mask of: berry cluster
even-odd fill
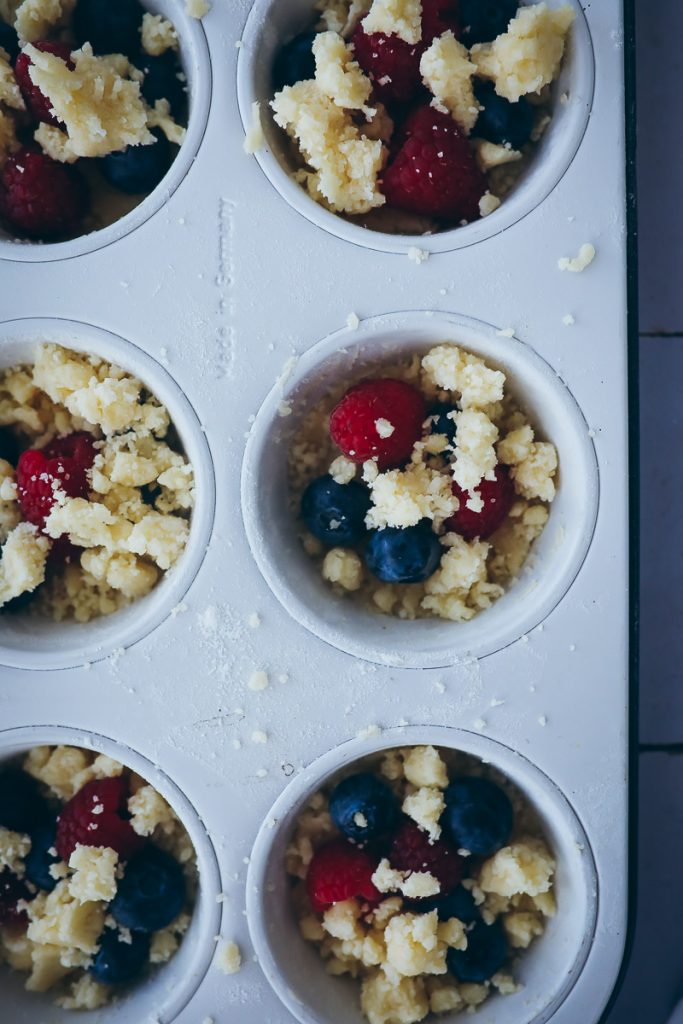
[[[393,789],[380,777],[368,771],[349,775],[334,787],[329,798],[329,815],[342,836],[319,847],[312,857],[305,881],[312,911],[321,914],[336,903],[355,898],[371,912],[386,897],[377,890],[373,878],[382,858],[408,879],[412,873],[428,872],[440,883],[437,896],[405,901],[406,908],[417,914],[436,911],[441,922],[455,917],[467,928],[467,947],[463,950],[449,949],[447,956],[448,969],[459,982],[484,982],[501,969],[508,957],[508,945],[501,923],[485,924],[468,887],[461,884],[466,877],[475,874],[481,859],[490,857],[509,842],[513,827],[513,811],[509,798],[499,786],[486,778],[465,776],[452,780],[444,792],[445,808],[440,823],[443,835],[435,841],[403,813]],[[470,851],[466,859],[458,852],[462,850]]]
[[[77,846],[107,847],[116,851],[123,869],[115,896],[108,907],[108,914],[117,925],[106,925],[98,942],[98,950],[87,970],[96,981],[117,985],[129,981],[140,974],[148,960],[151,935],[171,924],[181,911],[186,901],[186,885],[182,868],[174,858],[134,831],[127,810],[129,783],[125,776],[97,779],[87,783],[58,810],[44,796],[39,785],[31,776],[16,768],[7,768],[0,776],[0,826],[28,836],[32,843],[24,862],[25,875],[20,879],[6,867],[0,873],[0,925],[24,931],[29,923],[25,907],[40,891],[49,892],[55,889],[59,875],[51,873],[51,867],[61,861],[67,862]],[[130,930],[130,941],[120,939],[119,928]]]
[[[423,520],[416,525],[402,528],[388,526],[382,529],[367,529],[366,518],[371,502],[368,487],[356,480],[341,485],[328,474],[313,480],[302,494],[301,515],[310,532],[326,546],[345,546],[362,545],[365,562],[374,576],[387,583],[417,583],[425,580],[437,570],[443,553],[442,545],[429,520]],[[422,394],[409,383],[391,378],[367,379],[349,389],[330,415],[330,434],[333,442],[347,458],[360,464],[372,459],[381,471],[405,466],[410,460],[415,445],[427,433],[445,435],[447,443],[445,455],[454,448],[456,427],[453,416],[458,407],[438,404],[428,409]],[[495,479],[482,481],[474,490],[481,500],[478,512],[468,507],[469,496],[453,481],[452,492],[459,500],[459,509],[443,523],[445,532],[456,532],[468,540],[489,538],[507,518],[515,497],[514,488],[506,467],[500,464],[495,469]]]
[[[42,152],[33,140],[34,132],[41,123],[64,129],[64,125],[54,115],[49,100],[32,81],[30,71],[32,61],[28,54],[22,51],[15,30],[0,19],[0,45],[13,61],[15,77],[26,107],[26,116],[17,121],[20,148],[8,157],[0,174],[0,224],[21,237],[50,241],[72,236],[82,231],[90,208],[90,185],[97,187],[98,175],[104,184],[129,195],[146,195],[161,181],[173,159],[172,148],[165,136],[155,128],[156,144],[135,146],[94,159],[63,163]],[[182,116],[186,103],[180,65],[174,51],[168,51],[159,56],[150,56],[142,50],[140,31],[144,10],[138,0],[78,0],[69,33],[72,41],[67,43],[57,39],[46,39],[33,44],[38,50],[58,56],[73,71],[72,52],[88,42],[96,55],[123,53],[143,75],[140,88],[143,98],[151,107],[159,99],[168,100],[172,114]]]
[[[380,186],[389,207],[452,224],[472,221],[480,217],[479,203],[487,190],[487,178],[478,165],[468,134],[451,114],[432,105],[432,97],[423,84],[419,61],[434,39],[449,31],[468,48],[476,43],[489,42],[505,31],[518,8],[517,0],[422,0],[421,39],[413,45],[394,34],[366,33],[361,20],[350,38],[354,59],[373,84],[372,100],[384,103],[395,127]],[[497,94],[491,82],[476,80],[475,99],[480,109],[471,137],[518,149],[530,140],[533,124],[533,107],[523,96],[515,104]],[[315,63],[311,50],[315,33],[305,32],[288,42],[277,55],[273,71],[275,91],[315,77]]]

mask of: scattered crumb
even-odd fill
[[[250,628],[254,629],[258,628],[261,624],[261,619],[258,613],[254,612],[249,615],[247,619],[247,623]]]
[[[269,678],[267,673],[262,670],[255,670],[251,675],[247,683],[248,689],[255,692],[259,692],[265,690],[269,685]]]
[[[210,4],[205,0],[186,0],[186,11],[189,16],[198,19],[200,19],[210,11]]]
[[[360,730],[356,734],[356,738],[361,739],[368,739],[377,736],[381,734],[381,730],[379,726],[375,724],[371,724]]]
[[[487,724],[485,719],[481,718],[477,718],[473,724],[474,728],[481,731],[481,730],[485,729]]]
[[[227,975],[235,974],[240,970],[242,963],[242,958],[239,948],[235,942],[231,940],[227,940],[222,942],[216,953],[215,964],[221,971]]]
[[[571,326],[575,324],[575,318],[571,313],[567,313],[562,317],[562,321],[563,325],[567,326]]]
[[[496,335],[500,337],[509,338],[513,338],[515,335],[515,329],[512,327],[508,327],[496,331]]]
[[[261,122],[260,107],[260,103],[256,101],[252,103],[251,113],[252,121],[251,125],[246,132],[243,144],[244,152],[250,155],[255,153],[265,145],[265,139]]]
[[[594,246],[590,243],[584,243],[580,248],[577,257],[561,257],[558,261],[558,268],[562,271],[568,271],[576,273],[581,272],[587,268],[594,260],[596,253]]]
[[[545,727],[547,724],[547,717],[544,715],[540,715],[538,718],[538,722],[540,726]]]
[[[346,325],[349,330],[355,330],[359,328],[360,320],[356,313],[350,312],[346,319]]]
[[[251,735],[251,739],[252,743],[257,744],[264,744],[268,742],[268,736],[266,732],[262,730],[256,730],[252,731]]]
[[[427,251],[414,246],[413,246],[408,249],[407,253],[408,259],[418,265],[419,265],[428,260],[430,253]]]

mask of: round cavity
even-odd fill
[[[284,390],[276,385],[259,410],[246,447],[242,477],[242,512],[254,559],[275,595],[299,623],[332,646],[368,661],[404,668],[445,667],[466,656],[483,657],[503,648],[539,624],[563,598],[582,565],[592,538],[598,506],[598,474],[595,453],[585,420],[571,393],[552,369],[534,350],[519,340],[499,337],[492,326],[464,317],[440,313],[410,312],[384,315],[364,320],[356,331],[340,330],[315,346],[300,358]],[[356,379],[367,365],[370,374],[400,356],[424,352],[440,342],[455,342],[506,373],[507,384],[541,437],[556,444],[560,466],[557,492],[546,527],[532,549],[528,566],[493,605],[464,624],[431,617],[409,621],[367,610],[361,603],[335,594],[299,541],[295,517],[286,501],[288,448],[305,414],[333,388]],[[292,409],[284,419],[279,410],[284,399]]]
[[[66,320],[42,318],[31,318],[0,323],[0,370],[20,364],[33,362],[37,346],[50,341],[80,352],[91,353],[120,366],[140,379],[167,409],[195,475],[196,495],[187,545],[175,565],[164,574],[150,593],[114,613],[83,623],[69,621],[55,622],[43,616],[26,614],[0,615],[0,664],[23,669],[64,669],[100,660],[119,648],[128,648],[146,636],[161,623],[182,600],[198,572],[204,557],[213,525],[215,498],[214,472],[209,449],[196,414],[178,385],[166,370],[138,347],[98,327]]]
[[[77,1019],[85,1024],[96,1021],[100,1024],[123,1024],[132,1020],[153,1020],[163,1024],[170,1024],[190,1001],[205,975],[215,951],[214,936],[219,932],[221,911],[214,896],[221,890],[220,873],[215,853],[204,826],[189,800],[161,769],[127,746],[100,735],[59,726],[36,725],[0,731],[0,762],[16,757],[36,746],[61,744],[91,749],[116,759],[140,775],[160,793],[179,817],[191,838],[196,853],[199,884],[191,923],[177,952],[167,964],[141,981],[120,1001],[93,1012],[78,1011]],[[53,1006],[49,993],[27,992],[22,985],[26,975],[3,968],[0,977],[0,991],[4,1015],[15,1024],[34,1024],[39,1019],[58,1024],[75,1021],[74,1012]]]
[[[238,60],[237,79],[238,102],[245,131],[252,127],[252,104],[259,101],[266,144],[254,154],[261,168],[274,187],[293,208],[319,227],[340,238],[374,250],[404,254],[409,247],[416,246],[433,253],[450,251],[468,246],[498,234],[519,221],[546,199],[567,171],[578,150],[586,130],[592,105],[594,86],[594,56],[589,28],[579,0],[567,0],[577,12],[561,72],[552,89],[552,118],[527,168],[500,207],[492,214],[468,225],[428,235],[391,234],[365,228],[327,210],[313,200],[292,178],[293,167],[284,134],[274,121],[269,103],[272,97],[271,73],[275,56],[283,43],[311,27],[316,17],[313,0],[255,0],[245,26]],[[558,6],[566,0],[551,0],[550,6]]]
[[[543,1024],[562,1005],[579,977],[593,940],[598,904],[597,875],[589,843],[578,818],[561,792],[545,774],[515,751],[488,738],[459,729],[434,726],[413,726],[385,731],[375,739],[352,740],[322,756],[303,771],[276,801],[259,833],[252,852],[247,883],[247,910],[252,942],[265,976],[286,1007],[303,1024],[364,1024],[359,1005],[359,982],[328,975],[316,947],[302,939],[291,903],[291,891],[284,865],[285,852],[297,819],[309,798],[351,765],[387,749],[424,744],[461,751],[489,764],[509,778],[534,809],[557,862],[555,886],[558,908],[556,916],[548,921],[546,931],[521,957],[513,972],[523,989],[512,996],[493,996],[487,1003],[485,1017],[502,1024]],[[438,1017],[447,1024],[463,1016],[443,1014]]]
[[[46,262],[68,259],[102,249],[124,237],[143,224],[159,210],[174,193],[190,170],[203,139],[209,115],[212,87],[211,65],[207,41],[201,22],[187,14],[184,0],[143,0],[144,8],[155,14],[161,14],[171,20],[178,31],[181,64],[187,79],[188,95],[188,120],[186,137],[166,175],[155,189],[129,212],[108,226],[66,241],[50,243],[43,243],[16,239],[0,227],[0,258],[20,262]]]

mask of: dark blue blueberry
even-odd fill
[[[471,892],[460,885],[445,895],[440,895],[421,900],[416,905],[420,913],[429,913],[436,908],[440,922],[456,918],[465,924],[471,924],[479,920],[480,915]]]
[[[475,95],[481,107],[473,134],[494,143],[501,145],[508,143],[513,149],[520,149],[529,139],[533,128],[534,108],[523,96],[515,104],[496,94],[494,83],[485,81],[475,83]]]
[[[508,843],[513,823],[513,810],[510,800],[499,786],[487,779],[474,777],[467,777],[452,781],[445,793],[446,806],[441,820],[444,827],[457,847],[469,850],[474,855],[489,856]]]
[[[88,971],[97,981],[106,984],[120,984],[128,981],[140,974],[148,961],[150,945],[150,935],[139,932],[131,932],[131,942],[120,941],[118,929],[107,928],[100,937],[98,950]]]
[[[455,420],[452,415],[459,411],[457,406],[446,403],[437,403],[429,410],[430,428],[430,433],[435,434],[443,434],[447,436],[450,445],[453,446],[455,442],[456,430],[457,430]]]
[[[463,27],[462,41],[468,46],[478,43],[491,41],[500,34],[505,32],[510,21],[515,15],[519,6],[518,0],[460,0],[459,5],[460,20]]]
[[[30,832],[31,846],[30,852],[25,859],[26,878],[40,889],[50,892],[55,888],[57,881],[50,873],[49,868],[60,861],[60,856],[47,852],[55,846],[56,828],[56,822],[44,822]]]
[[[143,54],[136,64],[145,75],[141,87],[142,95],[149,105],[153,106],[157,100],[165,99],[169,102],[172,114],[177,114],[183,110],[187,98],[185,82],[178,78],[181,69],[178,63],[175,53],[169,51],[157,57],[153,57]]]
[[[37,783],[31,776],[17,768],[10,768],[0,773],[0,825],[15,832],[29,833],[48,816],[47,804],[40,791]]]
[[[176,860],[159,848],[149,845],[128,861],[115,897],[110,906],[110,912],[119,924],[134,931],[153,932],[164,928],[171,923],[183,908],[186,895],[185,881],[182,869]]]
[[[15,468],[21,451],[21,447],[16,436],[11,429],[4,427],[0,427],[0,458],[9,462]],[[0,47],[2,43],[0,39]]]
[[[99,166],[101,173],[110,184],[121,191],[130,194],[150,193],[164,177],[171,162],[170,144],[160,131],[154,131],[158,141],[149,145],[140,145],[128,147],[124,150],[110,153],[100,159]]]
[[[291,86],[300,81],[314,78],[315,72],[315,61],[312,50],[312,45],[317,33],[311,32],[306,32],[295,37],[280,50],[275,60],[273,71],[273,82],[276,92],[287,86]]]
[[[479,920],[467,934],[467,948],[463,951],[449,948],[446,959],[448,968],[457,980],[466,983],[481,983],[489,979],[503,967],[508,955],[508,946],[501,921],[494,921],[490,926]]]
[[[350,545],[359,541],[366,533],[365,518],[370,506],[369,490],[355,480],[345,484],[336,483],[328,474],[312,481],[303,493],[301,504],[302,518],[313,535],[326,545]]]
[[[136,56],[140,48],[140,28],[144,11],[138,0],[79,0],[74,13],[73,28],[78,44],[89,42],[96,54],[122,53],[130,57]]]
[[[371,533],[365,554],[367,564],[372,573],[382,581],[390,583],[410,583],[421,582],[433,574],[438,567],[442,553],[442,547],[428,520],[424,520],[415,526],[404,528],[387,527]]]
[[[13,63],[20,50],[17,33],[11,26],[0,20],[0,46],[8,53],[11,63]]]
[[[399,816],[397,800],[389,786],[378,777],[370,773],[358,773],[344,779],[337,785],[330,796],[329,809],[333,821],[346,836],[357,841],[365,841],[386,834],[397,824]]]

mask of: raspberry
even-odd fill
[[[459,36],[460,31],[455,0],[422,0],[422,35],[419,43],[412,45],[397,36],[380,33],[367,34],[360,23],[352,36],[355,57],[363,71],[370,76],[374,84],[374,96],[386,103],[398,102],[403,103],[415,99],[422,89],[422,85],[419,65],[422,54],[436,37],[449,29]]]
[[[322,913],[333,904],[352,898],[361,898],[371,903],[377,903],[383,898],[372,882],[372,877],[379,862],[363,849],[349,844],[342,840],[335,840],[321,847],[316,851],[310,863],[306,880],[308,895],[313,910],[317,913]]]
[[[420,393],[408,383],[390,378],[380,378],[363,381],[349,389],[332,412],[330,419],[330,433],[333,441],[347,457],[360,464],[375,457],[381,470],[402,465],[409,460],[414,445],[422,435],[422,425],[426,417],[425,403]],[[389,436],[381,436],[392,427]],[[386,424],[378,424],[382,419]]]
[[[29,69],[33,64],[31,58],[25,52],[20,52],[15,63],[15,76],[30,114],[38,121],[58,127],[64,127],[62,123],[52,112],[51,102],[31,80]],[[37,50],[55,55],[65,61],[71,71],[74,67],[71,59],[71,48],[66,44],[59,42],[38,42],[33,44]]]
[[[422,50],[421,44],[411,45],[397,36],[378,33],[367,34],[359,24],[352,37],[355,58],[364,72],[373,80],[374,95],[384,103],[406,102],[412,99],[421,84],[419,67]]]
[[[0,925],[15,925],[28,923],[25,911],[17,909],[17,903],[21,900],[29,901],[31,896],[24,882],[5,869],[0,874]]]
[[[441,894],[449,893],[459,883],[462,872],[462,860],[452,845],[442,839],[431,843],[427,834],[411,821],[405,821],[393,839],[388,858],[392,867],[400,871],[429,872],[437,878],[441,887]]]
[[[121,776],[90,781],[80,789],[71,800],[66,803],[58,816],[55,846],[60,857],[67,862],[76,845],[109,847],[117,851],[121,860],[126,860],[144,845],[145,840],[136,834],[129,822],[125,817],[128,792],[127,782]]]
[[[94,461],[95,453],[92,435],[83,432],[77,432],[53,441],[41,450],[29,449],[21,454],[17,467],[17,491],[23,519],[42,528],[56,500],[55,492],[63,492],[72,497],[88,497],[88,473]]]
[[[44,240],[74,233],[78,228],[88,208],[88,195],[86,183],[75,167],[57,162],[41,152],[23,148],[8,158],[0,176],[0,216],[10,228],[24,235]]]
[[[388,203],[397,208],[422,215],[442,217],[451,221],[472,221],[479,218],[479,201],[487,189],[486,179],[478,167],[470,144],[452,117],[426,104],[415,109],[406,121],[399,135],[398,146],[385,169],[382,188]]]
[[[507,470],[504,466],[498,465],[495,470],[495,480],[483,480],[473,491],[481,497],[483,504],[481,511],[475,512],[467,507],[468,493],[463,491],[454,481],[452,485],[453,494],[460,500],[460,509],[445,521],[446,530],[456,532],[468,540],[478,537],[483,540],[491,536],[499,527],[508,515],[515,499],[514,487]]]

